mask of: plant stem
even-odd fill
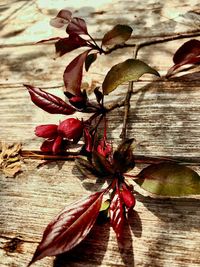
[[[200,35],[199,29],[195,31],[182,33],[181,34],[177,34],[168,36],[165,36],[157,38],[142,42],[139,44],[139,48],[138,50],[143,47],[165,42],[172,41],[180,39],[188,38],[193,37],[199,37]],[[136,43],[130,44],[125,44],[127,43],[121,45],[117,45],[109,49],[104,52],[105,54],[109,54],[119,49],[135,47],[138,45]]]
[[[171,157],[173,156],[168,157],[158,156],[157,157],[151,156],[146,156],[140,155],[135,154],[134,157],[135,162],[141,164],[157,164],[162,162],[166,162],[177,163],[182,165],[199,166],[200,166],[200,158],[196,158],[178,157]],[[50,160],[48,161],[57,160],[65,160],[63,161],[70,160],[74,160],[80,157],[81,156],[79,151],[77,152],[66,152],[66,154],[55,155],[42,153],[41,151],[33,150],[21,150],[20,154],[23,159],[44,160]]]
[[[126,138],[127,128],[127,124],[128,118],[130,107],[130,101],[133,90],[133,81],[130,81],[129,84],[128,89],[125,100],[124,105],[124,115],[122,131],[120,135],[120,138],[124,141]],[[136,45],[134,51],[134,53],[133,58],[135,59],[137,58],[137,54],[140,47],[140,45]]]

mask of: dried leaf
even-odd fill
[[[54,114],[60,114],[69,115],[74,113],[75,111],[75,109],[71,106],[69,105],[60,98],[56,96],[51,94],[44,91],[39,88],[24,84],[24,85],[28,90],[31,97],[32,102],[37,106],[49,113]]]
[[[74,17],[70,22],[67,27],[66,31],[69,35],[72,34],[84,35],[88,35],[87,28],[85,21],[83,19],[76,17]]]
[[[166,76],[168,77],[171,76],[174,71],[178,68],[182,66],[187,64],[191,64],[200,63],[200,41],[195,39],[191,39],[193,40],[188,41],[181,46],[175,53],[173,59],[175,65],[170,68]]]
[[[66,68],[64,72],[63,78],[66,89],[64,90],[74,95],[81,95],[81,89],[80,91],[82,79],[83,65],[90,50],[88,50],[82,53],[73,60]]]
[[[192,195],[200,195],[200,176],[196,172],[189,168],[184,166],[173,163],[161,163],[159,164],[154,164],[147,167],[140,172],[136,181],[142,188],[151,193],[162,196],[176,196],[176,197]]]
[[[11,145],[9,145],[3,142],[1,142],[0,147],[0,168],[4,174],[8,177],[13,177],[18,173],[21,171],[21,167],[20,155],[21,145],[20,143],[16,143]]]
[[[124,211],[123,202],[120,195],[120,191],[117,185],[115,193],[111,201],[110,208],[109,207],[110,221],[111,225],[116,234],[118,239],[121,240],[122,238],[124,224],[125,220]],[[118,183],[117,181],[116,183]]]
[[[97,59],[97,53],[91,53],[93,54],[89,54],[86,58],[85,63],[85,70],[88,71],[93,62]]]
[[[87,44],[86,40],[85,40],[79,36],[75,34],[74,34],[72,35],[71,35],[67,38],[60,38],[60,40],[55,43],[56,53],[59,56],[61,56],[78,48],[85,46],[87,46]]]
[[[130,37],[132,33],[132,28],[130,26],[126,25],[122,25],[118,24],[119,25],[114,26],[112,30],[111,30],[105,34],[102,41],[102,45],[106,46],[110,46],[122,44],[126,42]]]
[[[59,254],[68,251],[80,243],[87,235],[93,226],[97,218],[101,206],[104,190],[93,194],[66,207],[46,228],[44,232],[42,240],[38,246],[33,257],[33,258],[29,264],[29,266],[36,261],[48,256],[58,255]]]
[[[123,83],[124,82],[133,81],[137,81],[143,74],[148,73],[155,75],[160,76],[158,72],[154,69],[152,68],[142,61],[133,59],[129,59],[121,63],[114,65],[107,74],[103,82],[102,86],[104,95],[108,94],[117,88],[117,86]]]

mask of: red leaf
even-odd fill
[[[200,41],[195,39],[193,39],[183,44],[175,53],[173,59],[175,65],[170,68],[166,76],[168,76],[168,77],[178,68],[182,66],[187,64],[191,64],[200,63]]]
[[[49,113],[54,114],[60,114],[69,115],[74,113],[75,111],[75,109],[71,106],[69,105],[60,98],[56,96],[46,92],[40,89],[39,88],[24,84],[24,85],[28,90],[31,97],[32,102],[37,106]]]
[[[122,186],[122,190],[119,192],[121,192],[121,196],[123,200],[125,205],[128,210],[134,207],[135,205],[135,198],[130,188],[129,189],[125,183],[123,183]]]
[[[63,10],[60,10],[56,17],[50,20],[50,25],[57,28],[61,28],[62,27],[66,24],[68,24],[71,19],[71,17],[72,13],[68,10],[61,9]]]
[[[111,225],[114,230],[116,234],[118,239],[121,240],[123,231],[123,228],[125,220],[123,204],[123,202],[120,195],[120,191],[117,183],[116,181],[117,187],[116,185],[116,190],[111,202],[109,210],[110,216],[110,221]]]
[[[88,35],[88,33],[86,23],[83,19],[76,17],[74,17],[70,22],[67,27],[66,32],[69,34],[74,34],[74,33],[79,35],[83,34]]]
[[[85,63],[85,70],[88,71],[91,65],[97,58],[97,53],[91,53],[93,54],[89,54],[86,58]]]
[[[52,38],[40,40],[41,41],[36,42],[36,44],[45,43],[51,43],[52,41],[56,41],[61,39],[63,38],[57,37],[52,37]]]
[[[101,206],[104,190],[93,194],[66,207],[46,228],[44,232],[42,240],[38,246],[33,257],[33,258],[29,264],[29,266],[36,261],[41,259],[46,256],[52,256],[60,254],[70,250],[81,242],[87,235],[93,226],[97,218]]]
[[[65,91],[75,95],[81,95],[81,89],[80,91],[82,79],[83,65],[88,54],[90,50],[88,50],[82,53],[73,60],[66,68],[64,72],[63,79],[64,77],[64,82],[66,89]]]
[[[56,52],[59,55],[57,56],[61,56],[78,48],[85,46],[87,46],[87,42],[79,36],[75,34],[71,35],[67,38],[63,38],[56,42],[55,44]]]

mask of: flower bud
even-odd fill
[[[73,139],[74,141],[78,141],[81,137],[83,132],[83,124],[80,120],[72,118],[68,119],[67,119],[60,123],[60,125],[58,127],[58,131],[61,136],[70,140]]]
[[[69,99],[70,104],[74,106],[75,108],[80,109],[84,109],[86,106],[86,98],[81,96],[74,96]]]
[[[41,125],[36,127],[35,130],[35,135],[39,137],[47,138],[51,138],[52,139],[56,137],[57,135],[57,130],[58,126],[54,124],[51,124],[47,125]]]
[[[122,185],[122,188],[120,192],[123,199],[124,203],[127,208],[128,209],[133,208],[135,205],[135,197],[132,192],[127,186],[124,182]]]

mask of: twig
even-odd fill
[[[20,156],[25,159],[46,160],[74,160],[80,156],[80,152],[67,152],[64,154],[55,155],[51,154],[47,154],[40,152],[42,151],[32,150],[21,150],[20,152]]]
[[[146,41],[142,42],[139,44],[139,48],[138,50],[143,47],[152,45],[165,42],[172,41],[179,39],[190,38],[195,37],[199,37],[200,35],[200,34],[199,30],[195,30],[197,31],[188,32],[167,36],[160,37],[155,39],[153,39]],[[105,54],[109,54],[119,49],[127,48],[132,47],[132,48],[137,46],[137,44],[136,43],[130,44],[125,44],[127,43],[121,45],[117,45],[111,48],[106,51],[105,50]]]
[[[166,156],[167,157],[159,156],[156,157],[152,156],[147,156],[136,154],[134,157],[135,162],[139,164],[157,164],[163,162],[180,163],[178,164],[185,165],[196,166],[200,166],[200,158],[193,158]],[[20,154],[22,158],[26,159],[41,160],[50,160],[48,161],[55,160],[65,161],[70,160],[74,160],[80,157],[81,156],[79,151],[77,152],[66,152],[65,154],[55,155],[42,153],[41,151],[33,150],[21,150]]]
[[[125,100],[124,105],[124,115],[122,131],[120,135],[120,137],[123,141],[124,140],[126,139],[127,125],[128,118],[130,107],[130,101],[133,90],[133,81],[130,81],[129,84],[128,89]],[[140,47],[140,45],[136,45],[134,51],[134,53],[133,58],[135,59],[137,58],[137,54]]]

